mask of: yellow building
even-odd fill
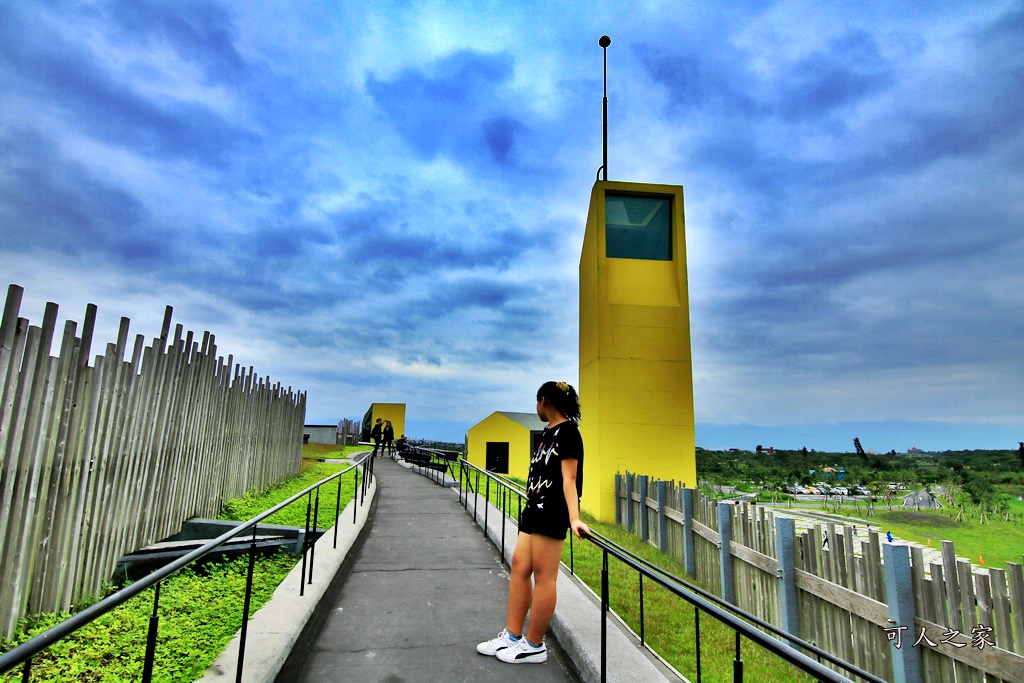
[[[535,413],[526,413],[497,411],[469,429],[467,436],[467,459],[474,465],[499,474],[505,474],[526,481],[531,457],[536,448],[537,440],[545,426]]]
[[[378,418],[385,421],[390,420],[393,426],[396,440],[405,432],[405,423],[406,403],[373,403],[364,415],[360,440],[364,442],[369,442],[371,429]]]
[[[601,520],[615,519],[614,474],[628,471],[696,486],[696,472],[692,375],[682,187],[598,180],[593,187],[580,263],[580,393],[582,412],[581,431],[585,446],[585,486],[581,507]]]

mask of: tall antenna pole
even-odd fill
[[[603,163],[601,169],[603,176],[603,180],[607,181],[607,169],[608,125],[608,109],[607,86],[607,49],[611,43],[610,37],[604,34],[599,40],[599,45],[603,48],[604,64],[604,80],[603,103]]]

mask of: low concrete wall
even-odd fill
[[[249,621],[242,678],[243,683],[270,683],[275,680],[326,591],[330,588],[331,584],[367,522],[377,490],[377,479],[372,478],[366,499],[356,512],[356,523],[352,523],[353,512],[351,506],[358,502],[354,498],[338,518],[338,537],[337,548],[333,548],[334,532],[332,527],[316,542],[312,584],[305,585],[303,597],[298,594],[302,567],[301,560],[276,589],[272,597]],[[240,641],[240,630],[225,650],[206,671],[199,683],[223,683],[235,681]]]

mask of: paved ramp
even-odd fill
[[[373,524],[302,671],[287,673],[289,681],[320,683],[327,681],[377,682],[486,681],[576,681],[571,665],[550,634],[546,641],[550,650],[548,663],[537,665],[509,665],[475,652],[476,643],[494,636],[505,624],[508,574],[496,551],[460,505],[457,495],[385,458],[375,463],[380,491]]]

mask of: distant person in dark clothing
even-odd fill
[[[379,417],[371,431],[371,439],[374,443],[374,447],[372,457],[378,457],[378,452],[382,440],[383,420]]]
[[[892,544],[893,540],[894,540],[890,530],[886,532],[887,541]]]
[[[382,433],[383,435],[383,451],[385,455],[393,455],[394,449],[394,429],[390,420],[385,420]]]

